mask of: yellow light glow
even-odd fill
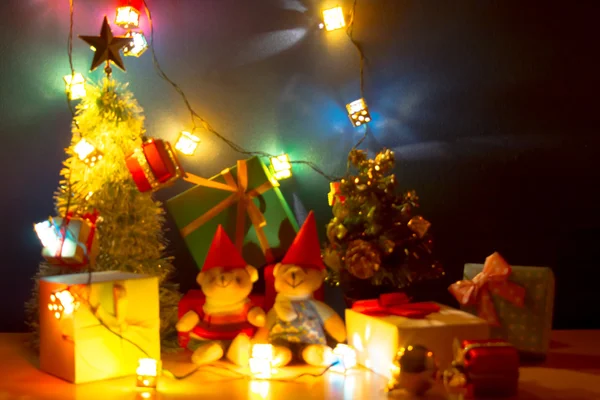
[[[266,399],[268,396],[270,389],[270,382],[268,381],[263,380],[261,381],[251,381],[250,384],[250,392],[255,395],[256,395],[262,399]]]
[[[291,167],[292,169],[288,154],[283,154],[278,156],[270,158],[271,164],[271,170],[273,174],[275,179],[278,180],[286,179],[292,176]]]
[[[158,381],[159,361],[151,358],[142,358],[138,360],[138,366],[136,370],[137,378],[137,386],[140,387],[152,388],[156,388],[157,382]]]
[[[55,253],[59,251],[62,241],[58,231],[50,220],[45,221],[41,222],[34,225],[34,229],[43,246],[48,249],[51,253]]]
[[[55,319],[59,319],[65,315],[69,315],[79,308],[80,304],[74,296],[69,290],[63,290],[50,295],[50,302],[48,305],[49,310],[54,312]]]
[[[364,349],[360,335],[359,336],[358,332],[355,332],[353,335],[351,344],[353,345],[355,349],[363,353]]]
[[[342,7],[338,6],[330,9],[323,10],[323,20],[324,26],[327,31],[330,31],[342,28],[346,25]]]
[[[73,75],[67,75],[63,77],[66,85],[66,92],[71,100],[77,100],[82,98],[86,96],[85,79],[81,73],[76,73]]]
[[[82,139],[75,145],[74,150],[82,161],[85,159],[95,150],[95,146],[94,146],[85,139]]]
[[[129,6],[121,6],[123,7],[118,7],[116,11],[115,24],[124,29],[135,28],[139,27],[140,14],[138,10],[133,7]]]
[[[125,36],[131,38],[131,42],[123,48],[123,55],[128,56],[140,57],[148,48],[148,44],[146,38],[142,32],[133,32],[129,31]]]
[[[333,351],[334,358],[337,363],[330,369],[340,372],[344,372],[349,369],[354,368],[357,364],[357,358],[356,351],[351,347],[345,344],[338,344]]]
[[[369,112],[368,107],[364,99],[361,98],[346,105],[347,111],[350,119],[353,125],[357,127],[363,124],[371,121],[371,117]]]
[[[252,356],[249,361],[250,370],[252,374],[256,377],[260,379],[266,379],[270,378],[272,371],[272,367],[274,356],[274,347],[270,344],[256,344],[252,346]]]
[[[186,131],[182,131],[174,147],[180,152],[185,155],[193,155],[197,147],[200,142],[199,138],[191,133]]]
[[[83,137],[74,147],[74,151],[79,157],[83,161],[91,167],[92,167],[103,158],[103,153],[99,150],[92,144]]]

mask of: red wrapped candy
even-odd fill
[[[184,172],[178,160],[169,143],[159,139],[149,139],[143,143],[141,148],[138,148],[126,158],[126,164],[140,192],[155,191],[159,189],[170,185],[178,179],[183,176]]]

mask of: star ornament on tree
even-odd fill
[[[121,36],[117,37],[113,36],[112,31],[108,22],[107,17],[105,17],[102,26],[100,36],[78,36],[83,40],[90,45],[95,52],[91,67],[91,71],[93,71],[105,61],[107,64],[107,73],[110,73],[110,63],[111,61],[117,66],[124,71],[126,70],[120,54],[120,50],[131,42],[131,38]]]

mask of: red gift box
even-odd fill
[[[201,314],[203,306],[205,302],[205,296],[201,289],[195,289],[187,292],[180,300],[178,306],[178,317],[180,320],[187,311],[194,311],[199,314]],[[179,345],[183,348],[186,348],[190,339],[189,332],[178,332]],[[264,296],[251,294],[249,298],[254,305],[263,308],[264,300]]]
[[[274,283],[274,277],[273,272],[275,264],[264,266],[265,291],[264,302],[262,303],[263,309],[267,312],[273,307],[277,294],[275,290]],[[320,285],[322,286],[313,293],[313,299],[320,301],[324,301],[324,285]]]
[[[461,365],[467,378],[469,393],[476,397],[507,397],[516,395],[518,386],[519,372],[519,357],[517,349],[510,344],[500,339],[491,339],[487,340],[464,340],[461,345],[462,351],[457,363]]]
[[[141,148],[138,148],[126,158],[126,164],[140,192],[154,191],[171,184],[178,179],[183,176],[184,172],[170,144],[160,139],[151,139],[144,142]]]

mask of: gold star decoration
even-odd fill
[[[102,26],[100,36],[78,36],[83,40],[90,45],[95,52],[91,67],[91,71],[93,71],[105,61],[107,64],[107,73],[110,73],[110,63],[111,61],[121,69],[124,71],[126,70],[120,54],[120,50],[131,42],[131,38],[120,36],[114,37],[106,16],[105,17]]]

